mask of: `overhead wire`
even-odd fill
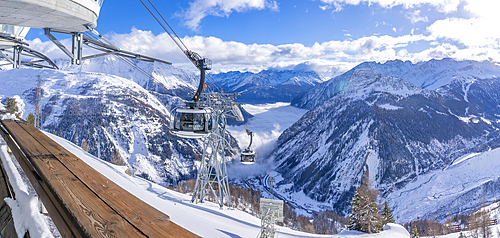
[[[115,55],[117,58],[123,62],[128,65],[133,69],[137,71],[145,76],[150,79],[154,81],[156,81],[157,80],[152,73],[149,73],[142,68],[136,64],[131,60],[123,56],[117,55]],[[102,43],[104,43],[102,40],[91,34],[87,32],[83,32],[86,36]],[[171,90],[174,95],[175,96],[180,97],[175,91],[173,88],[172,90]]]
[[[143,0],[140,0],[141,2],[155,19],[170,37],[183,53],[187,54],[185,53],[190,50],[189,49],[184,43],[180,37],[179,37],[175,31],[165,19],[159,11],[150,0],[147,0],[152,7],[158,15],[168,27],[172,33],[169,32],[165,26],[153,12],[145,3]],[[211,74],[207,73],[207,76],[209,83],[210,81],[212,85],[215,89],[221,93],[226,93],[226,91],[219,85],[218,84]],[[190,35],[189,34],[186,29],[177,17],[176,18],[183,27],[188,35]],[[246,130],[248,129],[246,125],[246,122],[244,121],[243,125]],[[195,44],[201,52],[203,52],[199,46],[194,42]],[[172,10],[164,0],[164,2],[171,11],[173,11]],[[259,157],[261,157],[260,156],[256,150],[257,153]],[[190,60],[193,64],[195,63]],[[267,172],[267,168],[265,168],[266,170]]]
[[[177,34],[175,31],[165,19],[155,6],[150,0],[148,0],[149,3],[158,15],[168,27],[170,31],[167,30],[167,28],[151,10],[144,2],[143,0],[140,0],[141,2],[155,19],[165,31],[184,54],[188,51],[190,51],[188,47],[186,46],[182,40]],[[225,92],[225,90],[220,87],[211,75],[212,74],[207,73],[208,77],[207,77],[209,82],[221,93]],[[196,64],[190,59],[190,60],[196,67]],[[199,47],[195,41],[195,44]],[[171,31],[172,33],[169,32]]]

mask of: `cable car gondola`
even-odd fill
[[[172,129],[172,133],[180,137],[187,138],[202,138],[206,136],[212,132],[215,127],[213,124],[213,113],[211,108],[185,108],[183,107],[181,108],[174,109],[174,117]]]
[[[255,163],[256,159],[255,153],[252,149],[251,151],[251,146],[253,137],[253,133],[247,129],[246,130],[247,133],[250,137],[250,143],[248,147],[243,151],[242,150],[241,155],[240,162],[244,164],[251,164]]]
[[[186,51],[185,53],[189,58],[201,72],[200,83],[196,92],[192,100],[187,102],[185,107],[178,107],[173,110],[171,114],[174,116],[171,126],[171,130],[172,134],[185,138],[202,138],[209,135],[217,127],[213,124],[214,115],[213,110],[209,107],[203,107],[199,106],[198,101],[205,85],[205,71],[211,69],[211,61],[205,58],[201,58],[197,53],[190,51]]]

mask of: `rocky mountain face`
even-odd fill
[[[486,63],[466,61],[441,60],[414,65],[407,62],[389,62],[385,64],[365,63],[346,73],[314,88],[293,100],[297,105],[312,109],[279,137],[276,148],[271,154],[277,173],[277,191],[291,197],[303,195],[337,211],[341,214],[348,214],[352,196],[365,170],[369,169],[371,177],[383,198],[401,197],[401,191],[405,191],[407,185],[423,175],[446,169],[464,155],[488,151],[500,146],[500,106],[500,88],[499,67]],[[476,205],[479,199],[469,194],[467,205],[454,203],[444,204],[463,211]],[[395,199],[388,202],[397,207],[395,213],[405,207],[404,200],[397,204]],[[500,199],[500,192],[488,194],[488,200]],[[414,75],[409,80],[384,74]],[[416,81],[423,83],[424,88],[415,86]],[[416,74],[420,69],[428,73]],[[437,216],[446,216],[444,210]],[[363,67],[372,66],[377,69]]]
[[[231,92],[238,92],[242,94],[238,98],[240,102],[255,104],[281,102],[290,102],[294,97],[303,92],[324,81],[324,77],[313,71],[279,70],[264,70],[258,73],[246,72],[244,73],[233,71],[225,73],[214,74],[213,77],[217,83],[219,85],[225,90]]]
[[[170,109],[183,103],[178,96],[179,91],[192,89],[196,76],[170,66],[151,63],[141,66],[147,72],[153,73],[154,77],[148,77],[129,66],[112,58],[100,58],[91,61],[86,60],[82,66],[72,66],[65,62],[57,62],[63,70],[31,69],[32,68],[4,70],[0,71],[0,99],[20,95],[20,104],[23,104],[24,118],[30,113],[35,113],[35,93],[36,81],[38,74],[43,78],[41,103],[42,107],[43,130],[56,134],[80,146],[85,142],[89,145],[90,153],[101,159],[128,166],[134,174],[164,185],[183,179],[195,178],[197,171],[195,164],[200,160],[203,145],[201,140],[180,138],[170,134],[168,126],[171,120]],[[236,141],[230,136],[230,142],[235,150],[227,152],[232,155],[238,148]],[[139,65],[143,63],[134,62]]]

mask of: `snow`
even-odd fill
[[[414,180],[404,187],[391,193],[388,197],[389,204],[393,209],[395,218],[400,222],[405,222],[419,218],[423,218],[426,214],[431,214],[440,208],[445,209],[449,204],[458,203],[462,203],[461,210],[464,214],[474,209],[475,204],[470,201],[478,198],[472,192],[477,188],[488,182],[495,181],[499,179],[498,171],[500,171],[500,147],[480,154],[476,153],[467,155],[459,159],[450,166],[443,170],[434,171],[425,174],[421,174]],[[455,211],[448,211],[453,213]]]
[[[85,162],[121,187],[162,212],[169,215],[172,221],[189,230],[203,237],[256,237],[260,230],[260,219],[249,214],[238,210],[231,210],[226,208],[221,210],[217,204],[209,202],[198,204],[190,203],[191,196],[173,191],[147,180],[133,176],[129,176],[124,173],[124,166],[117,166],[99,159],[84,151],[76,145],[66,140],[49,133],[45,134],[70,151]],[[292,229],[277,226],[277,237],[332,237],[336,238],[359,237],[378,237],[401,238],[409,236],[402,226],[394,224],[390,224],[385,227],[383,232],[371,235],[357,232],[347,232],[337,235],[321,235],[311,234],[290,230]],[[47,232],[49,227],[45,227],[44,233],[37,233],[30,231],[36,226],[29,226],[31,237],[51,237]],[[42,216],[38,213],[34,212],[21,212],[23,218],[27,220]],[[1,150],[3,154],[2,160],[6,153],[6,146],[2,145]],[[16,226],[26,224],[15,220]],[[31,200],[29,200],[29,206],[35,203]],[[15,186],[20,190],[21,186]],[[36,234],[43,234],[39,236]]]
[[[39,212],[39,201],[37,195],[28,191],[28,187],[24,182],[9,154],[7,145],[4,140],[0,137],[0,156],[1,160],[13,189],[16,199],[9,198],[5,198],[5,202],[10,206],[15,225],[16,231],[18,237],[24,237],[24,232],[29,231],[31,237],[35,237],[46,238],[53,237],[48,222],[48,218]]]
[[[338,235],[332,237],[345,238],[355,237],[360,238],[373,238],[377,237],[384,238],[391,238],[410,237],[409,233],[401,226],[396,224],[390,223],[385,225],[382,232],[375,234],[368,234],[357,231],[343,231],[338,234]]]
[[[14,115],[16,114],[7,113],[6,114],[0,115],[0,120],[18,120],[16,116]]]
[[[385,109],[390,110],[399,110],[404,108],[401,107],[397,107],[399,106],[392,105],[388,103],[387,104],[377,105],[378,106]]]
[[[463,156],[459,158],[454,162],[453,162],[452,166],[460,163],[468,159],[481,154],[482,153],[470,153],[472,154],[468,154]]]

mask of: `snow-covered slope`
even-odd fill
[[[155,182],[162,184],[170,183],[174,180],[192,178],[196,175],[195,161],[199,159],[202,147],[200,140],[183,139],[176,137],[169,133],[168,125],[170,121],[169,109],[180,102],[179,97],[148,90],[131,79],[109,74],[91,72],[24,68],[0,71],[0,100],[4,101],[8,97],[17,97],[18,104],[23,105],[19,110],[24,111],[23,118],[27,118],[28,113],[34,113],[36,100],[35,95],[36,79],[39,74],[44,80],[41,101],[43,124],[43,129],[68,139],[81,146],[84,140],[89,144],[91,153],[104,160],[127,164],[134,173]],[[176,68],[172,72],[180,72]]]
[[[479,201],[484,200],[488,203],[496,201],[500,198],[500,155],[500,148],[492,150],[482,153],[476,153],[468,154],[458,158],[450,165],[442,169],[419,175],[403,188],[392,191],[387,198],[394,209],[396,218],[403,222],[409,221],[419,218],[429,218],[432,213],[440,215],[438,219],[442,220],[446,219],[446,214],[466,214],[475,211]]]
[[[189,230],[203,237],[257,237],[260,230],[260,219],[242,211],[225,209],[221,210],[218,205],[210,202],[199,204],[190,203],[190,196],[173,191],[136,176],[129,176],[124,173],[126,167],[114,165],[94,157],[86,152],[82,151],[80,147],[70,142],[50,133],[45,134],[64,147],[102,174],[126,190],[157,209],[162,212],[169,215],[172,221]],[[410,236],[402,226],[394,224],[387,224],[381,233],[371,235],[358,232],[345,231],[338,235],[318,235],[305,233],[291,230],[288,228],[277,226],[277,237],[331,237],[335,238],[360,237],[367,237],[406,238]]]
[[[371,177],[384,198],[394,199],[390,195],[405,188],[415,179],[424,174],[442,170],[450,165],[458,158],[469,153],[486,151],[498,147],[500,138],[497,109],[499,94],[498,79],[474,80],[465,97],[461,86],[471,78],[456,77],[448,84],[434,91],[420,88],[408,82],[393,76],[385,76],[372,69],[358,69],[345,81],[340,92],[308,112],[299,121],[283,132],[277,143],[277,147],[271,154],[277,173],[277,189],[284,197],[289,197],[299,203],[309,203],[309,198],[321,203],[314,205],[322,209],[332,207],[342,214],[348,214],[352,196],[361,179],[364,170],[369,168]],[[400,204],[395,210],[403,220],[417,217],[420,213],[408,208],[408,213],[399,213],[400,206],[405,206],[403,197]],[[461,204],[446,204],[450,210],[459,209]],[[500,193],[495,193],[490,199],[500,198]],[[429,208],[429,211],[440,212],[438,208]],[[478,203],[473,199],[469,201],[474,205]]]
[[[67,60],[56,60],[55,62],[61,70],[73,72],[93,72],[113,75],[132,80],[147,90],[163,94],[177,95],[187,99],[187,93],[194,91],[198,85],[199,77],[192,73],[176,68],[173,66],[157,62],[147,62],[120,58],[111,56],[100,57],[89,60],[84,60],[81,65],[73,65]]]
[[[258,73],[243,72],[243,73],[234,71],[225,73],[214,74],[213,76],[217,83],[220,86],[227,91],[241,93],[240,100],[246,103],[263,103],[288,102],[297,95],[318,84],[324,82],[324,77],[313,71],[277,70],[264,70]]]

